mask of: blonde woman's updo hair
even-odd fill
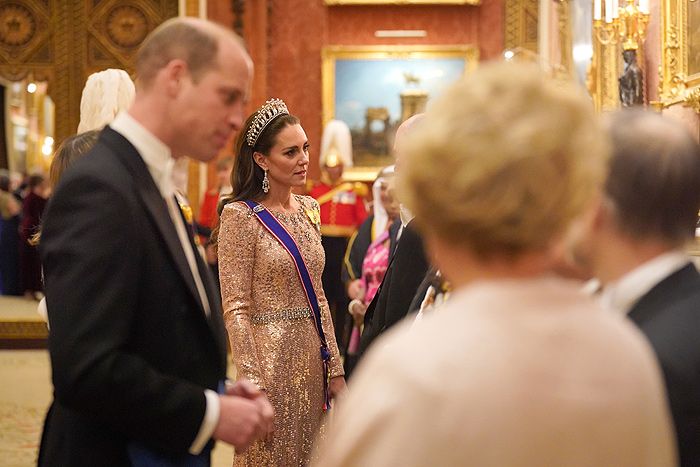
[[[126,72],[120,69],[109,69],[89,75],[82,93],[80,108],[80,122],[76,133],[81,133],[91,130],[99,130],[112,121],[121,110],[126,110],[134,100],[135,92],[134,83]]]
[[[399,174],[399,196],[413,213],[420,228],[457,248],[466,248],[482,258],[497,255],[514,257],[527,251],[545,251],[584,207],[603,181],[609,148],[607,137],[600,127],[590,99],[575,84],[548,78],[536,65],[501,63],[486,65],[454,85],[433,103],[424,119],[407,137],[405,161]]]

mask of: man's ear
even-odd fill
[[[265,157],[262,153],[255,151],[253,154],[253,158],[255,163],[261,168],[264,170],[268,170],[267,161]]]
[[[182,86],[183,80],[187,77],[189,72],[187,65],[183,59],[172,59],[161,71],[163,80],[163,84],[169,95],[176,96],[179,92]]]

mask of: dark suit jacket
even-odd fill
[[[398,241],[395,251],[380,287],[366,311],[363,332],[361,339],[360,354],[364,353],[377,336],[398,322],[407,315],[412,300],[428,269],[428,263],[421,238],[410,223],[404,229]]]
[[[655,351],[663,372],[677,436],[681,467],[700,467],[700,347],[698,343],[700,339],[700,275],[694,266],[690,264],[663,280],[639,300],[629,313],[630,320],[636,323],[649,340]]]
[[[50,327],[49,344],[55,397],[46,419],[38,464],[49,466],[104,466],[129,465],[126,450],[129,442],[172,458],[184,457],[200,428],[206,408],[204,388],[216,389],[226,372],[226,339],[218,295],[206,266],[195,253],[212,310],[207,318],[166,204],[138,152],[125,138],[108,127],[102,132],[95,148],[66,171],[49,205],[44,221],[40,248],[44,267]]]
[[[416,313],[421,309],[421,305],[427,294],[429,287],[439,287],[442,281],[441,277],[438,277],[438,267],[430,267],[427,272],[422,281],[419,285],[409,307],[408,313]]]

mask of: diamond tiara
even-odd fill
[[[246,134],[246,142],[251,148],[254,147],[259,137],[270,122],[280,115],[288,115],[289,113],[287,106],[280,98],[272,98],[266,102],[257,112]]]

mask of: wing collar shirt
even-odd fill
[[[202,305],[208,317],[210,313],[210,307],[202,280],[198,270],[194,251],[191,244],[177,203],[175,199],[175,189],[172,177],[173,166],[175,161],[168,146],[161,141],[126,112],[121,112],[109,126],[122,135],[136,148],[146,165],[167,206],[168,210],[189,265]],[[205,395],[207,404],[204,418],[199,431],[189,450],[191,454],[199,454],[211,437],[218,421],[220,410],[218,395],[213,390],[205,389]]]
[[[412,212],[404,205],[400,203],[399,208],[400,208],[399,213],[400,217],[401,225],[397,234],[397,242],[401,238],[403,231],[409,223],[413,220],[414,216]]]
[[[604,289],[601,298],[602,303],[605,308],[624,314],[629,313],[635,304],[646,294],[664,279],[687,265],[691,261],[684,251],[675,250],[660,255],[645,263],[628,273]]]

